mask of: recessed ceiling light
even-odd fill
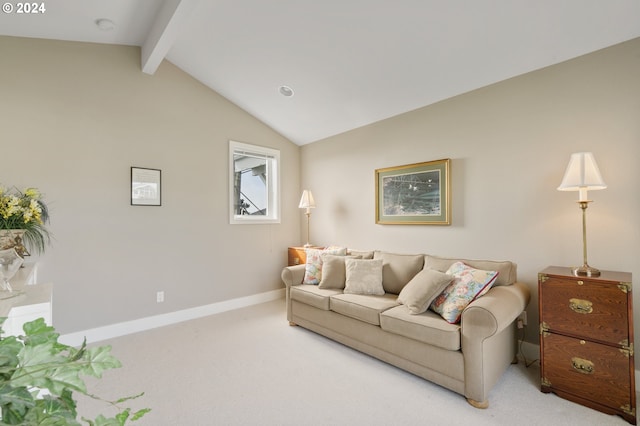
[[[294,94],[294,92],[292,88],[288,86],[284,85],[279,87],[279,93],[286,97],[292,97]]]
[[[104,18],[96,19],[95,23],[100,30],[105,31],[110,31],[114,29],[115,28],[115,24],[112,20]]]

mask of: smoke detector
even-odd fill
[[[104,31],[110,31],[114,29],[115,28],[115,24],[112,20],[105,18],[100,18],[95,21],[96,26],[101,30]]]

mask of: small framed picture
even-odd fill
[[[450,204],[451,194],[449,180],[451,159],[440,160],[379,169],[375,170],[376,204],[376,224],[438,225],[451,225],[451,208]]]
[[[135,167],[131,167],[131,205],[148,206],[161,206],[161,170],[155,169]]]

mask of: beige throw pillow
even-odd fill
[[[401,291],[398,297],[398,302],[405,305],[411,314],[420,314],[425,312],[433,301],[451,282],[455,277],[432,269],[425,268],[416,275]]]
[[[349,294],[384,295],[385,293],[382,283],[382,269],[383,263],[382,259],[371,260],[359,259],[348,259],[345,260],[345,267],[346,279],[344,293]]]
[[[345,265],[345,260],[348,258],[361,258],[358,256],[344,256],[328,254],[322,254],[322,273],[319,288],[324,289],[336,289],[343,290],[345,287],[346,276]]]
[[[303,281],[303,284],[311,284],[318,285],[321,279],[322,271],[322,260],[321,255],[323,254],[346,255],[346,248],[341,248],[332,246],[324,249],[305,248],[306,258],[305,273]]]

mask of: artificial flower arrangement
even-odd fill
[[[24,241],[28,247],[38,253],[44,252],[45,246],[50,242],[50,236],[48,231],[45,226],[49,219],[48,209],[46,205],[43,201],[40,192],[34,188],[28,188],[21,192],[17,188],[8,189],[0,186],[0,230],[24,230]]]

